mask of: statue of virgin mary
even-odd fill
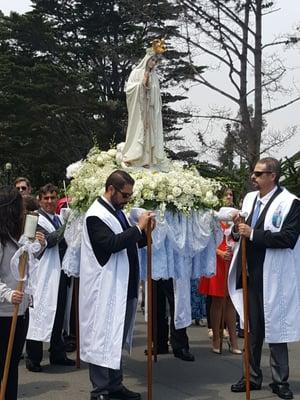
[[[166,160],[164,149],[162,117],[162,104],[158,77],[155,71],[156,66],[159,61],[159,54],[165,50],[158,52],[154,45],[140,62],[132,71],[126,84],[125,88],[128,112],[128,124],[126,136],[126,141],[122,151],[122,158],[124,163],[128,166],[147,167],[158,166]]]

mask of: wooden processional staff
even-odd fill
[[[151,225],[151,219],[149,219],[147,227],[147,313],[148,311],[147,320],[147,400],[152,400],[153,394],[152,385],[153,387],[153,371],[152,354],[153,332],[153,298],[152,275],[152,248]]]
[[[19,308],[19,304],[15,304],[14,309],[11,326],[9,339],[6,356],[3,376],[1,384],[1,389],[0,400],[5,400],[5,395],[7,384],[12,353],[16,328],[17,321]],[[35,239],[35,234],[38,221],[38,213],[28,213],[26,216],[24,230],[24,236],[31,240]],[[27,265],[28,261],[28,252],[24,251],[19,260],[19,275],[20,279],[17,285],[16,291],[17,290],[22,292],[24,288],[24,278],[26,274]]]
[[[248,299],[248,295],[247,274],[247,270],[246,247],[246,239],[243,235],[241,238],[242,260],[242,277],[243,299],[244,325],[244,368],[246,388],[246,400],[250,400],[250,368],[249,345],[249,322]],[[245,216],[241,214],[241,218],[243,223],[245,223]]]

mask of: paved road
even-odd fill
[[[191,349],[196,358],[196,362],[185,362],[175,358],[172,354],[159,356],[158,363],[154,364],[153,400],[238,400],[245,399],[245,394],[234,394],[230,392],[230,385],[239,379],[241,372],[241,357],[230,353],[226,349],[222,355],[217,355],[211,352],[206,328],[197,326],[191,326],[188,331]],[[26,370],[23,360],[20,367],[20,374],[19,399],[44,400],[89,400],[90,386],[87,367],[83,362],[81,369],[66,367],[51,366],[48,364],[47,351],[45,351],[45,359],[42,373],[32,373]],[[141,313],[139,313],[135,333],[135,346],[131,357],[125,357],[124,368],[124,383],[131,389],[141,392],[143,399],[147,399],[146,360],[144,353],[146,345],[145,325]],[[300,400],[300,343],[290,345],[290,383],[295,395],[295,399]],[[251,399],[256,400],[278,399],[278,397],[272,394],[268,387],[271,380],[268,366],[269,354],[267,346],[263,351],[262,365],[265,379],[261,391],[251,393]]]

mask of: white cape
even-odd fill
[[[300,252],[300,241],[299,237],[294,249],[277,249],[267,248],[263,268],[264,315],[265,317],[265,341],[268,343],[283,343],[300,341],[300,324],[298,318],[300,314],[300,270],[299,266]],[[296,197],[290,193],[285,188],[274,200],[267,211],[264,223],[264,230],[269,230],[272,232],[279,232],[292,204]],[[236,246],[230,269],[228,280],[229,293],[236,309],[240,316],[242,324],[244,319],[243,310],[243,306],[242,289],[236,289],[236,260],[239,246]],[[245,211],[250,215],[254,202],[258,192],[249,192],[244,199],[242,210]],[[273,224],[274,216],[279,213],[282,217],[280,225],[276,228]]]
[[[129,263],[126,249],[118,252],[111,255],[106,265],[101,266],[98,262],[92,249],[87,230],[86,219],[89,216],[98,216],[116,234],[124,232],[118,220],[103,206],[96,200],[89,209],[85,217],[83,228],[81,251],[80,279],[79,302],[80,336],[80,356],[83,361],[97,365],[113,369],[119,369],[121,358],[124,327],[127,299],[127,295],[129,275]],[[135,303],[135,309],[133,313],[128,334],[124,344],[129,348],[131,348],[136,307]]]
[[[38,263],[38,265],[31,277],[34,282],[33,307],[29,307],[29,325],[27,335],[27,339],[47,342],[50,342],[53,325],[56,311],[59,283],[61,271],[61,264],[59,254],[58,245],[50,248],[46,248],[41,258]],[[50,233],[56,230],[49,220],[42,215],[39,215],[38,224],[48,231]]]

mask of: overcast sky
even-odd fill
[[[280,12],[271,14],[264,19],[264,40],[267,41],[272,38],[276,34],[292,31],[295,26],[300,23],[300,15],[294,11],[299,8],[299,0],[277,0],[276,5],[281,8]],[[283,129],[291,125],[300,125],[300,101],[287,108],[279,111],[273,114],[268,119],[268,128]],[[207,104],[216,105],[224,104],[224,99],[220,99],[215,93],[200,87],[192,89],[190,97],[192,102],[198,105],[204,112]],[[286,51],[282,53],[282,57],[288,66],[295,68],[289,72],[289,80],[292,85],[297,85],[300,92],[300,49],[297,51]],[[0,0],[0,9],[6,14],[13,10],[22,13],[30,10],[31,0]],[[300,150],[300,128],[297,134],[282,148],[270,154],[276,157],[290,156]]]

